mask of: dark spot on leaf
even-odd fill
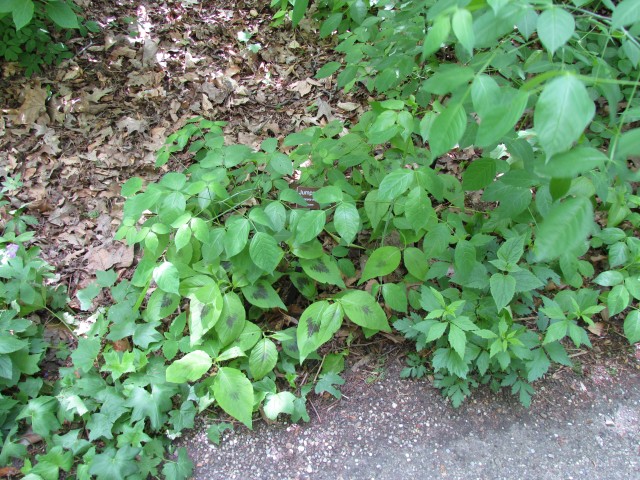
[[[228,328],[232,328],[237,318],[237,315],[233,314],[234,315],[229,315],[226,320],[226,324]]]
[[[372,313],[370,308],[366,305],[361,307],[362,312],[366,315],[370,315]]]
[[[265,287],[261,285],[257,286],[255,291],[253,292],[252,297],[255,299],[267,299],[269,295]]]
[[[204,305],[201,312],[201,318],[205,318],[210,312],[211,310],[211,306],[209,305]]]
[[[321,262],[318,262],[311,266],[311,269],[317,272],[322,273],[329,273],[329,269]]]
[[[228,393],[230,399],[234,401],[239,401],[240,397],[239,394],[240,393],[236,391],[232,391]]]
[[[308,278],[304,277],[299,277],[297,280],[298,286],[302,288],[303,288],[311,283],[310,282]]]
[[[309,318],[308,321],[308,327],[307,325],[308,331],[308,336],[310,337],[314,334],[318,332],[320,328],[320,326],[319,322],[316,322],[313,318]]]
[[[161,306],[162,308],[166,308],[170,306],[173,302],[173,299],[171,295],[164,293],[166,294],[163,294],[161,302]]]

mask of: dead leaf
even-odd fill
[[[137,131],[143,133],[146,131],[147,126],[145,120],[137,120],[128,116],[123,118],[116,123],[117,128],[121,130],[126,129],[128,134],[130,134]]]
[[[597,322],[592,325],[587,326],[587,329],[593,334],[598,336],[602,336],[604,328],[604,324],[600,322]]]
[[[360,106],[360,104],[352,102],[337,102],[337,107],[345,111],[352,111],[357,110]]]
[[[47,90],[42,88],[38,83],[33,88],[25,87],[24,102],[16,112],[14,119],[14,122],[21,125],[32,125],[40,116],[40,115],[46,112],[46,106]]]
[[[319,98],[315,101],[318,107],[317,114],[315,118],[317,120],[324,116],[327,121],[331,121],[335,118],[332,112],[332,109],[329,103]]]
[[[290,84],[289,89],[293,91],[297,91],[300,95],[304,97],[306,95],[311,91],[312,87],[310,83],[305,80],[301,80]]]

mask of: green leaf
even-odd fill
[[[629,292],[624,285],[616,285],[609,293],[607,299],[607,305],[610,317],[616,315],[620,313],[629,306],[630,298]]]
[[[640,310],[632,310],[626,317],[624,324],[624,331],[625,335],[630,343],[633,344],[640,342]]]
[[[78,20],[77,17],[69,5],[65,2],[58,0],[49,0],[45,6],[45,10],[49,18],[55,23],[61,27],[70,29],[79,28]]]
[[[389,283],[382,285],[382,292],[385,303],[390,308],[398,312],[407,313],[408,306],[406,290],[404,286],[400,284]]]
[[[466,9],[457,9],[453,15],[451,21],[453,31],[462,46],[466,49],[468,53],[472,55],[475,42],[475,38],[473,28],[473,18],[471,13]]]
[[[317,350],[320,346],[331,339],[333,335],[341,326],[343,319],[343,311],[339,304],[330,304],[326,301],[319,301],[310,305],[305,309],[300,318],[296,332],[297,343],[300,356],[301,363],[313,352]]]
[[[537,165],[535,169],[537,174],[546,176],[552,178],[568,178],[573,179],[578,175],[590,171],[594,169],[603,167],[608,158],[605,154],[595,148],[587,147],[576,147],[568,151],[551,156],[549,161],[541,165]]]
[[[177,383],[194,382],[200,379],[211,367],[213,363],[211,358],[208,354],[201,350],[195,350],[169,365],[166,370],[166,378],[167,382]]]
[[[34,4],[32,0],[21,0],[17,2],[14,1],[13,4],[12,16],[16,30],[19,30],[25,26],[30,23],[33,17],[34,9]]]
[[[476,142],[479,146],[486,147],[499,141],[511,130],[521,117],[527,105],[529,97],[527,92],[516,90],[503,88],[499,97],[495,99],[492,106],[487,111],[480,113],[480,125],[476,137]]]
[[[41,396],[30,400],[17,417],[17,420],[23,419],[27,419],[31,425],[33,432],[40,435],[45,438],[49,438],[52,433],[58,430],[60,424],[55,414],[57,410],[57,401],[54,397],[46,396]]]
[[[449,322],[443,322],[428,320],[429,321],[422,322],[422,324],[417,324],[415,328],[420,327],[420,331],[422,331],[422,325],[426,327],[428,326],[428,330],[426,332],[425,343],[429,343],[434,341],[442,337],[449,326]]]
[[[379,197],[379,190],[371,190],[366,196],[364,204],[364,208],[372,228],[374,229],[378,226],[380,222],[385,216],[389,210],[390,202],[382,201]]]
[[[20,339],[13,335],[3,331],[3,335],[0,336],[0,354],[4,355],[10,353],[15,352],[29,346],[29,342],[25,339]]]
[[[177,461],[165,461],[162,472],[166,480],[186,480],[191,477],[193,470],[193,463],[189,457],[185,447],[180,447],[178,450],[178,457]]]
[[[405,208],[405,215],[411,226],[416,233],[423,229],[426,229],[431,222],[437,221],[437,217],[432,207],[430,199],[428,195],[422,187],[414,187],[406,197]]]
[[[279,414],[284,413],[291,415],[295,409],[295,403],[296,397],[290,392],[283,391],[285,392],[273,393],[268,393],[265,398],[263,410],[267,418],[274,421],[276,420]]]
[[[516,281],[514,277],[510,275],[505,275],[501,273],[496,273],[491,276],[490,283],[490,291],[499,312],[511,302],[515,293]]]
[[[502,260],[507,264],[516,265],[524,253],[524,238],[520,236],[518,237],[513,237],[509,239],[498,249],[497,253],[497,257]]]
[[[302,244],[316,238],[323,230],[326,222],[326,213],[322,210],[316,210],[312,211],[304,211],[301,215],[297,223],[295,240],[297,244]]]
[[[575,30],[575,22],[573,16],[565,10],[556,6],[552,6],[544,11],[538,18],[537,27],[538,37],[545,48],[553,55],[557,49],[566,44],[573,34]]]
[[[149,321],[155,321],[164,319],[171,315],[176,310],[180,303],[182,297],[179,295],[165,292],[160,289],[156,289],[151,295],[147,303],[147,306],[144,312],[145,316],[144,318]]]
[[[275,344],[271,340],[264,338],[254,346],[249,357],[249,366],[253,380],[259,380],[262,378],[274,368],[277,362],[278,352]]]
[[[279,308],[286,310],[286,306],[285,306],[275,290],[273,288],[266,280],[259,280],[254,284],[242,288],[242,292],[246,300],[252,304],[262,309]]]
[[[335,228],[344,243],[351,244],[355,238],[360,229],[360,216],[358,210],[354,204],[343,202],[335,209],[333,220]]]
[[[450,17],[445,15],[440,15],[435,20],[433,24],[428,31],[423,44],[422,56],[421,60],[424,61],[431,55],[440,49],[447,39],[451,29]]]
[[[103,452],[94,456],[89,467],[89,473],[96,476],[98,480],[124,480],[138,471],[138,465],[135,458],[141,449],[125,446],[118,449],[111,447],[106,448]]]
[[[566,319],[561,321],[558,321],[552,324],[547,328],[543,345],[544,345],[560,340],[566,336],[568,328],[569,323]]]
[[[381,331],[390,332],[391,330],[385,313],[372,295],[364,291],[358,290],[350,290],[342,296],[338,300],[348,318],[353,322],[365,328],[377,331]]]
[[[467,342],[466,333],[459,327],[452,323],[449,326],[448,341],[451,346],[461,358],[465,357],[466,344]]]
[[[292,26],[295,27],[298,25],[304,16],[309,4],[309,0],[294,0],[294,4],[293,9],[291,16]]]
[[[550,81],[543,90],[537,102],[534,114],[534,127],[541,145],[544,149],[548,158],[569,148],[580,136],[591,121],[595,113],[595,106],[588,93],[584,84],[573,75],[564,75]]]
[[[376,116],[374,122],[367,130],[367,137],[370,144],[382,144],[390,140],[398,133],[399,129],[397,124],[398,116],[397,112],[390,110],[386,110]]]
[[[555,203],[538,227],[534,247],[536,261],[541,262],[552,260],[569,251],[573,250],[584,242],[593,228],[593,211],[591,203],[588,198],[582,197],[568,199],[561,203]]]
[[[345,288],[345,285],[342,279],[339,268],[334,258],[323,253],[320,257],[312,259],[300,258],[300,264],[306,274],[313,279],[321,283],[336,285],[341,288]]]
[[[640,22],[640,3],[636,0],[624,0],[616,5],[611,18],[612,22],[612,28],[614,29]]]
[[[363,22],[367,15],[368,11],[368,0],[365,3],[365,0],[356,0],[351,2],[350,1],[349,10],[349,14],[351,18],[355,23],[359,25]]]
[[[420,249],[413,247],[409,247],[404,250],[404,264],[409,273],[417,279],[421,281],[425,281],[429,268],[429,263],[427,257]]]
[[[313,193],[314,200],[320,204],[329,204],[343,201],[343,192],[339,187],[332,185],[321,188]]]
[[[437,157],[447,152],[456,146],[462,137],[466,129],[467,123],[467,119],[466,112],[461,102],[451,102],[445,107],[444,111],[437,116],[432,125],[429,135],[429,144],[433,157]]]
[[[335,398],[340,399],[342,395],[341,393],[334,385],[340,386],[344,384],[345,380],[341,376],[334,372],[327,372],[329,373],[322,374],[316,384],[314,391],[317,395],[326,392],[334,396]]]
[[[490,184],[495,178],[497,169],[495,160],[488,158],[479,158],[481,159],[474,160],[465,170],[462,175],[462,188],[466,191],[481,190]]]
[[[599,274],[592,282],[598,285],[609,287],[614,286],[620,284],[624,281],[624,277],[622,273],[618,271],[605,271]]]
[[[252,239],[249,248],[249,253],[251,258],[255,264],[269,274],[275,270],[285,254],[279,246],[277,241],[269,234],[262,232],[257,232]]]
[[[533,351],[533,355],[531,359],[526,363],[527,369],[527,380],[531,382],[535,381],[543,377],[547,372],[551,364],[543,348],[538,348]]]
[[[253,386],[246,376],[239,370],[228,367],[220,367],[217,374],[214,379],[212,389],[216,400],[222,409],[228,414],[240,421],[250,429],[252,429],[253,393]]]
[[[208,302],[202,302],[194,295],[191,296],[188,320],[190,336],[190,344],[193,346],[199,344],[201,340],[214,326],[218,321],[221,315],[223,306],[223,300],[218,285],[212,282],[201,289],[207,290]]]
[[[174,392],[173,389],[165,385],[153,385],[151,394],[146,389],[139,387],[134,387],[131,391],[126,405],[132,409],[130,422],[135,422],[149,418],[149,423],[152,430],[157,431],[164,425],[168,418],[167,413],[172,407],[172,402],[171,398]]]
[[[397,269],[401,260],[401,252],[399,248],[394,246],[388,246],[384,247],[381,247],[375,250],[368,259],[367,261],[360,280],[358,284],[362,284],[368,280],[375,277],[388,275]]]
[[[414,181],[414,172],[415,171],[403,168],[401,169],[394,170],[385,176],[380,184],[378,192],[378,200],[384,202],[390,201],[398,197],[407,191]]]
[[[153,279],[161,290],[165,292],[179,294],[179,289],[180,281],[178,269],[170,262],[165,261],[153,270]]]
[[[338,62],[332,61],[334,62],[329,62],[321,67],[317,72],[315,76],[316,79],[322,79],[330,76],[334,74],[342,65]]]
[[[228,257],[232,257],[240,253],[245,247],[247,243],[250,230],[250,223],[246,218],[236,215],[234,215],[227,220],[226,225],[226,230],[223,241],[224,247]]]
[[[235,340],[243,331],[246,319],[246,312],[241,300],[236,293],[231,291],[224,294],[222,309],[219,320],[215,324],[214,329],[222,346],[226,346]]]

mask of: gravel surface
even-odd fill
[[[538,392],[530,409],[525,409],[508,393],[495,395],[481,390],[457,410],[453,409],[426,380],[410,381],[399,379],[401,361],[396,357],[371,367],[376,376],[364,378],[361,372],[347,371],[343,398],[339,401],[316,397],[309,408],[311,423],[303,425],[256,423],[253,432],[243,428],[225,434],[220,447],[207,442],[205,425],[183,441],[196,465],[194,479],[320,479],[466,479],[640,479],[640,361],[631,356],[621,365],[596,366],[581,375],[564,368],[535,386]]]

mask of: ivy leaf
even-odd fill
[[[211,367],[213,363],[210,356],[202,350],[196,350],[189,353],[180,359],[172,363],[166,370],[166,378],[167,382],[178,383],[193,382],[199,380]]]
[[[171,411],[172,403],[171,397],[174,392],[166,385],[153,385],[151,394],[146,389],[139,387],[133,387],[126,405],[132,408],[131,418],[130,422],[136,422],[148,418],[152,430],[157,431],[162,427],[168,418],[166,412]]]
[[[314,392],[317,394],[321,394],[325,392],[329,393],[337,399],[341,399],[341,393],[334,385],[342,386],[345,382],[345,381],[341,376],[334,372],[328,372],[328,373],[321,375],[315,387]]]
[[[253,386],[246,376],[239,370],[229,367],[220,367],[217,374],[214,379],[212,389],[214,395],[216,400],[222,409],[228,414],[240,421],[250,429],[252,429],[252,416],[254,395],[253,394]]]
[[[254,346],[249,357],[249,368],[254,380],[259,380],[262,378],[274,368],[277,362],[278,354],[276,346],[270,339],[264,338]]]
[[[626,316],[623,327],[625,335],[630,343],[633,344],[640,342],[640,310],[633,310]]]
[[[510,275],[504,275],[501,273],[496,273],[491,276],[490,283],[490,291],[499,312],[511,302],[515,293],[516,281],[514,277]]]
[[[153,270],[153,279],[161,290],[165,292],[179,294],[179,289],[180,281],[178,269],[170,262],[165,261]]]
[[[283,251],[279,246],[276,240],[269,234],[262,232],[257,232],[252,239],[249,248],[249,253],[251,258],[255,264],[269,274],[273,272],[280,262],[284,255]]]
[[[534,127],[541,145],[544,149],[548,159],[555,154],[567,150],[580,136],[591,121],[595,113],[595,106],[588,93],[584,84],[573,75],[563,75],[549,82],[544,88],[537,102],[534,114]]]
[[[290,392],[286,392],[272,393],[268,393],[265,398],[263,410],[268,419],[275,421],[280,413],[285,413],[291,415],[294,411],[296,397]]]
[[[563,254],[574,249],[583,243],[593,228],[593,209],[590,201],[586,196],[568,199],[561,203],[555,203],[537,229],[534,247],[535,257],[538,262],[548,261],[559,257]]]
[[[94,456],[89,468],[89,473],[96,476],[98,480],[124,480],[129,476],[134,474],[139,470],[135,458],[141,449],[128,446],[125,446],[118,449],[111,447],[106,448],[103,453]]]
[[[344,312],[351,321],[365,328],[372,330],[389,332],[391,331],[386,314],[372,295],[364,291],[358,290],[351,290],[340,297],[338,301],[344,310]]]
[[[360,280],[358,283],[360,285],[370,279],[375,277],[388,275],[397,269],[401,260],[401,252],[399,248],[394,246],[385,246],[377,249],[373,252],[367,261]]]
[[[193,463],[188,456],[186,448],[180,447],[178,450],[178,457],[177,461],[165,461],[162,471],[165,479],[170,480],[185,480],[192,476],[193,470]]]
[[[336,208],[333,219],[335,228],[344,243],[348,244],[352,243],[360,229],[360,216],[355,205],[351,203],[343,202]]]
[[[272,286],[265,280],[258,280],[255,284],[246,286],[241,289],[244,296],[247,301],[256,306],[263,309],[280,308],[286,311],[286,307]]]
[[[34,432],[45,438],[49,438],[52,432],[58,431],[60,424],[54,412],[57,410],[57,401],[54,397],[48,396],[42,396],[30,400],[17,417],[17,419],[28,419]]]
[[[541,42],[546,49],[553,55],[557,49],[563,46],[571,37],[575,30],[575,22],[573,16],[569,12],[559,7],[553,6],[544,11],[539,17],[537,23],[537,31]]]

